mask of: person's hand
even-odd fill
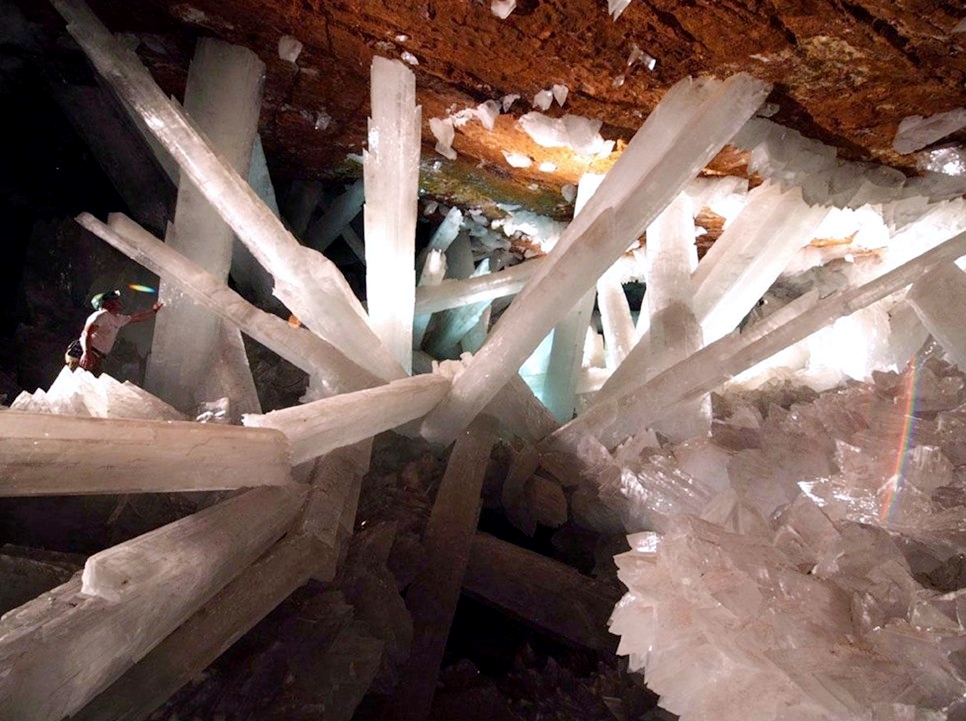
[[[156,313],[164,306],[164,302],[155,302],[152,307],[152,310]]]
[[[80,367],[87,371],[91,371],[94,366],[94,356],[86,351],[82,353],[79,363]]]

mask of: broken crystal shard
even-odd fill
[[[317,379],[326,394],[331,395],[377,384],[379,379],[350,360],[324,340],[250,304],[227,286],[154,237],[128,218],[120,214],[111,214],[109,227],[85,212],[76,219],[84,227],[148,269],[175,282],[198,301],[226,320],[235,324],[246,334]]]
[[[453,388],[441,404],[428,415],[423,425],[424,436],[434,441],[449,440],[481,410],[571,306],[566,301],[587,292],[606,269],[635,241],[655,216],[670,202],[759,106],[770,87],[746,75],[738,75],[722,83],[685,80],[672,88],[647,120],[605,178],[599,190],[568,227],[551,253],[551,258],[531,280],[497,324],[465,373],[454,382]]]
[[[502,152],[509,166],[516,168],[526,168],[531,166],[533,161],[530,157],[524,154],[503,150]]]
[[[448,380],[437,375],[418,375],[374,388],[348,393],[261,415],[249,415],[242,418],[246,427],[270,428],[282,431],[292,444],[293,466],[321,456],[337,448],[352,444],[421,417],[438,402],[450,385]],[[373,413],[373,408],[379,408],[379,413]]]
[[[452,147],[453,140],[455,139],[455,129],[452,119],[448,118],[434,118],[429,119],[430,129],[437,141],[435,148],[436,152],[451,160],[457,159],[457,153]]]
[[[566,101],[569,91],[566,85],[555,84],[550,88],[554,98],[558,105],[562,107]]]
[[[418,209],[421,108],[415,105],[415,75],[401,63],[376,56],[371,67],[371,112],[368,149],[364,151],[366,292],[370,327],[408,374],[412,366],[413,326],[415,286],[415,234]]]
[[[285,485],[290,483],[288,444],[279,433],[259,430],[251,434],[236,426],[214,425],[175,421],[87,418],[0,410],[0,496],[215,490],[264,485]],[[59,472],[65,458],[73,458],[71,474]]]
[[[553,95],[551,90],[545,89],[537,92],[535,95],[532,102],[532,106],[544,110],[548,110],[553,101]]]
[[[131,582],[113,603],[102,596],[81,594],[81,579],[76,579],[6,615],[0,622],[0,663],[6,671],[0,679],[0,718],[54,721],[73,714],[195,612],[222,587],[257,559],[291,524],[304,498],[304,489],[263,488],[248,492],[97,555],[107,563],[131,553],[119,578],[129,569]],[[108,595],[114,596],[115,588],[107,587]]]
[[[490,5],[492,13],[501,19],[506,19],[516,7],[516,0],[492,0]]]
[[[68,21],[68,29],[105,79],[146,121],[151,131],[172,155],[260,263],[272,273],[276,281],[275,293],[305,325],[338,347],[356,362],[385,379],[402,377],[405,373],[369,328],[361,304],[338,269],[321,255],[300,245],[258,197],[245,180],[240,177],[210,147],[180,110],[166,97],[134,55],[120,47],[96,17],[79,0],[55,0],[55,7]]]
[[[288,62],[295,63],[303,48],[303,44],[297,39],[289,35],[284,35],[279,39],[278,46],[278,54],[279,58]]]
[[[635,340],[634,324],[623,287],[618,277],[613,272],[606,272],[597,282],[596,288],[607,357],[607,367],[614,368],[621,364],[633,347]]]
[[[947,240],[935,248],[863,285],[831,295],[777,328],[772,318],[767,318],[741,334],[733,333],[713,343],[632,390],[623,390],[618,398],[602,400],[556,432],[553,441],[572,445],[572,439],[589,433],[608,446],[614,446],[628,436],[662,417],[675,404],[710,391],[738,373],[813,333],[835,319],[852,313],[909,285],[925,270],[941,262],[966,255],[966,232]]]
[[[963,327],[961,310],[966,302],[966,275],[953,261],[938,265],[926,273],[913,284],[906,297],[907,302],[913,307],[924,325],[960,368],[966,368],[966,335]]]

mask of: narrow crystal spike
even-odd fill
[[[607,354],[607,366],[614,369],[621,364],[633,348],[635,341],[635,329],[627,299],[619,276],[610,271],[603,274],[597,282],[597,300],[600,312]]]
[[[654,217],[673,199],[755,111],[769,91],[769,86],[746,75],[737,75],[722,83],[685,80],[672,87],[604,179],[599,190],[572,222],[549,255],[550,259],[531,280],[499,321],[465,373],[456,380],[448,396],[423,422],[423,436],[435,442],[446,442],[464,428],[517,369],[545,335],[572,306],[567,300],[586,294],[603,272],[636,240]]]
[[[447,270],[446,257],[442,251],[433,248],[428,254],[421,273],[416,293],[418,299],[420,289],[438,288],[443,281]],[[432,317],[432,312],[420,312],[420,308],[417,300],[416,307],[416,313],[413,323],[413,349],[421,347],[427,328]]]
[[[366,287],[370,327],[408,373],[412,366],[412,333],[415,290],[415,233],[418,210],[419,166],[421,139],[421,108],[416,106],[414,74],[402,63],[378,57],[373,58],[371,69],[371,98],[372,116],[369,121],[368,148],[364,152],[366,267]]]
[[[461,280],[448,279],[436,285],[422,285],[416,289],[416,314],[432,313],[473,303],[492,300],[516,294],[524,287],[526,283],[546,260],[543,256],[494,272]]]
[[[306,245],[322,252],[341,235],[350,222],[361,212],[365,198],[364,180],[358,180],[350,186],[329,205],[324,214],[307,229],[304,239]]]

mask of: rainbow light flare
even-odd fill
[[[893,473],[887,482],[888,488],[883,495],[878,519],[884,524],[891,520],[905,477],[905,464],[907,453],[912,441],[912,426],[914,419],[914,409],[917,393],[917,388],[919,379],[920,365],[914,363],[908,372],[905,382],[904,394],[905,402],[901,408],[903,415],[903,421],[900,430]]]
[[[128,285],[128,288],[138,292],[155,294],[158,293],[156,289],[146,285],[140,284],[135,284],[133,283]]]

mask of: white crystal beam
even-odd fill
[[[423,290],[438,287],[444,280],[447,269],[446,255],[441,251],[434,249],[428,253],[420,275],[419,284],[416,291],[417,299],[421,289]],[[428,326],[432,317],[432,312],[422,312],[417,305],[413,324],[413,348],[417,349],[421,347]]]
[[[500,271],[461,280],[449,279],[437,285],[422,285],[416,289],[415,304],[415,314],[433,313],[478,302],[491,300],[516,294],[546,261],[545,257],[532,259]]]
[[[644,377],[649,378],[698,351],[704,344],[703,333],[694,309],[691,288],[691,273],[696,257],[691,200],[682,193],[649,225],[647,238],[648,260],[646,275],[647,292],[644,298],[650,318],[647,340],[649,363]],[[655,428],[675,443],[706,433],[710,429],[711,419],[710,405],[706,397],[687,404],[662,420]]]
[[[378,384],[379,378],[351,361],[332,345],[302,328],[294,327],[275,315],[267,313],[252,305],[230,288],[153,236],[123,214],[113,214],[109,217],[110,225],[106,225],[85,212],[76,219],[82,226],[146,268],[178,285],[198,302],[240,328],[246,334],[318,380],[324,393],[332,395]]]
[[[252,563],[287,530],[304,500],[305,488],[259,488],[237,496],[92,557],[88,562],[90,582],[72,581],[2,617],[0,627],[0,718],[57,721],[77,711],[207,602],[219,590]]]
[[[578,297],[589,290],[604,271],[636,240],[655,216],[664,208],[721,148],[761,104],[770,86],[741,73],[722,83],[684,80],[673,87],[640,129],[594,195],[562,235],[549,258],[501,318],[468,369],[455,382],[448,396],[424,421],[422,432],[426,438],[439,443],[452,440],[501,388]]]
[[[405,373],[368,326],[364,310],[337,268],[317,252],[301,246],[246,182],[211,149],[209,143],[184,114],[166,97],[131,51],[121,46],[80,0],[52,0],[58,11],[68,22],[68,30],[85,52],[103,78],[147,123],[150,129],[262,265],[272,273],[276,282],[275,293],[303,323],[341,350],[354,361],[385,379],[402,377]]]
[[[361,212],[365,196],[364,180],[358,180],[350,186],[327,208],[325,213],[309,227],[305,234],[305,244],[321,252],[340,236],[353,219]]]
[[[850,314],[910,285],[924,272],[939,263],[966,255],[966,233],[962,233],[873,280],[860,286],[833,294],[777,328],[769,316],[744,333],[733,333],[707,346],[683,361],[667,369],[649,381],[628,388],[617,398],[594,403],[586,412],[555,432],[550,442],[572,450],[580,438],[588,434],[596,437],[606,446],[611,447],[662,417],[679,403],[709,392],[729,379],[785,348],[805,338],[836,319]]]
[[[613,368],[620,365],[633,348],[635,340],[635,329],[627,299],[619,276],[609,270],[597,280],[597,299],[607,351],[607,366]]]
[[[251,486],[291,484],[289,443],[278,432],[219,424],[204,424],[188,422],[99,419],[0,410],[0,496],[118,493],[230,489]]]
[[[913,284],[906,297],[907,302],[914,308],[922,323],[961,369],[966,369],[966,332],[964,332],[963,313],[966,308],[966,274],[954,262],[948,262],[936,266]]]
[[[574,413],[576,390],[578,384],[583,356],[583,347],[593,310],[596,294],[595,290],[589,290],[578,302],[554,327],[543,394],[547,407],[557,421],[564,423],[572,419]]]
[[[797,252],[809,242],[829,211],[827,207],[807,205],[802,199],[802,189],[794,188],[783,192],[777,184],[767,181],[750,193],[748,203],[701,260],[692,278],[695,311],[701,323],[706,342],[716,340],[736,327],[741,320],[755,305]]]
[[[218,593],[203,607],[79,712],[71,716],[72,721],[134,721],[147,718],[179,689],[197,677],[228,648],[312,576],[320,566],[326,565],[334,552],[308,534],[288,535]]]
[[[436,375],[425,374],[395,381],[379,387],[350,393],[260,415],[248,415],[242,420],[246,426],[277,429],[287,436],[293,447],[293,465],[321,456],[337,448],[351,444],[421,417],[440,400],[450,386],[449,380]]]
[[[418,208],[419,166],[421,139],[421,108],[415,105],[415,75],[402,62],[375,56],[371,66],[371,115],[368,132],[368,148],[364,151],[366,288],[370,326],[405,370],[409,372],[412,366],[412,335],[415,289],[415,233]]]
[[[165,304],[165,312],[157,317],[145,375],[146,389],[178,408],[189,411],[199,402],[227,396],[247,412],[261,412],[247,360],[243,354],[221,354],[222,321],[161,278],[159,300]],[[212,146],[240,176],[248,177],[261,103],[265,66],[251,50],[204,37],[198,41],[195,55],[190,65],[185,93],[185,111],[211,141]],[[187,175],[183,172],[179,185],[174,224],[169,228],[166,243],[222,281],[226,279],[230,268],[234,233]],[[232,375],[249,382],[212,388],[208,379],[210,368],[220,357],[232,362]],[[201,395],[202,387],[212,395]]]

